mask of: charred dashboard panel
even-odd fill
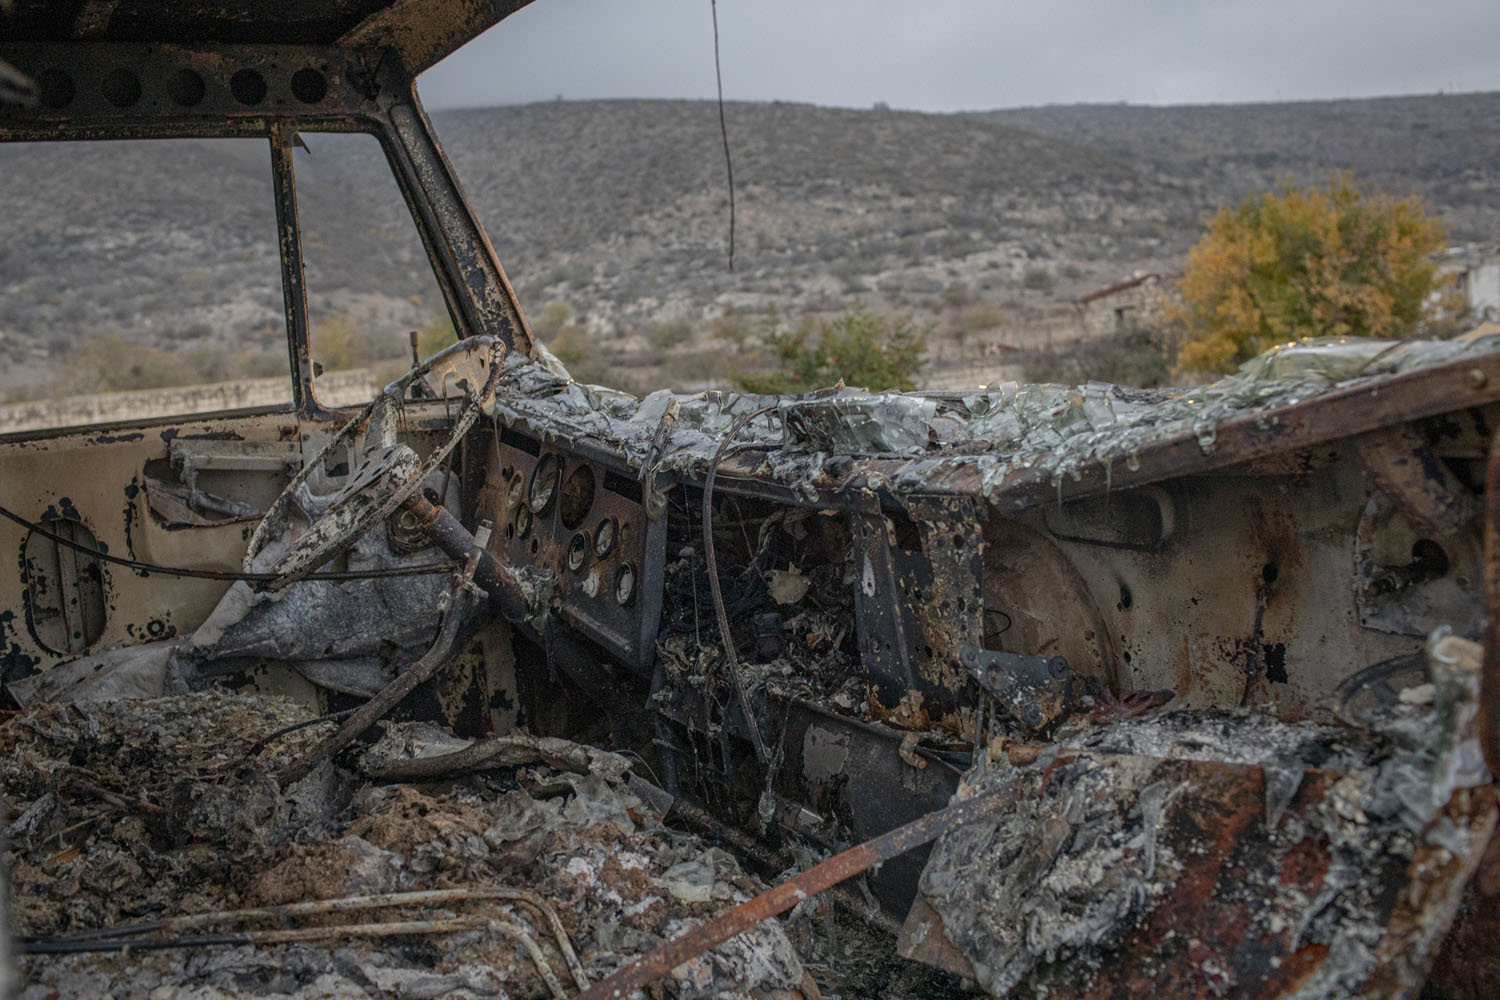
[[[662,605],[662,576],[666,526],[662,518],[648,518],[641,485],[623,465],[618,467],[579,456],[514,427],[497,432],[496,453],[483,506],[496,528],[491,551],[512,567],[550,568],[556,574],[558,606],[563,620],[627,663],[642,669],[651,666]]]

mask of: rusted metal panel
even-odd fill
[[[375,44],[392,47],[400,53],[403,62],[413,77],[509,15],[529,4],[530,0],[395,0],[340,39],[342,44],[356,45]]]
[[[395,47],[413,76],[531,1],[527,0],[334,0],[268,4],[245,0],[234,2],[167,4],[145,0],[110,0],[106,3],[62,4],[40,0],[18,0],[5,6],[3,17],[9,38],[32,41],[175,43],[190,42],[224,45],[239,45],[276,42],[321,45]]]
[[[1247,763],[1045,751],[1007,777],[1027,819],[1012,814],[957,831],[940,841],[923,879],[924,900],[909,915],[901,939],[902,954],[960,973],[968,962],[973,976],[998,996],[1024,984],[1053,996],[1281,996],[1304,988],[1322,995],[1411,996],[1418,987],[1496,824],[1496,800],[1491,788],[1460,789],[1418,834],[1365,818],[1341,773],[1308,766],[1289,781]],[[982,872],[989,900],[976,915],[967,909],[959,883]]]
[[[897,936],[897,951],[903,956],[970,980],[977,978],[973,962],[948,940],[943,930],[941,918],[926,899],[919,895],[915,899]]]
[[[247,45],[219,47],[120,43],[31,43],[0,41],[0,52],[39,83],[39,101],[28,107],[0,105],[0,139],[39,141],[178,136],[265,136],[275,121],[292,121],[307,131],[363,131],[384,115],[384,107],[404,94],[382,95],[374,73],[384,53],[379,48],[359,50],[303,45]]]
[[[1346,444],[1369,472],[1377,487],[1399,505],[1404,513],[1438,538],[1461,531],[1474,515],[1476,506],[1471,495],[1409,423],[1349,440]]]
[[[975,465],[964,455],[949,461],[923,458],[920,482],[900,492],[905,496],[984,496],[998,509],[1012,514],[1046,504],[1154,483],[1180,476],[1209,474],[1251,461],[1282,455],[1407,422],[1500,402],[1500,356],[1492,354],[1459,360],[1385,379],[1374,385],[1355,384],[1318,394],[1309,399],[1275,409],[1274,413],[1250,412],[1217,425],[1212,445],[1206,448],[1189,432],[1145,445],[1129,462],[1090,465],[1059,481],[1041,470],[1020,469],[987,487]],[[891,483],[910,471],[908,459],[879,458],[862,460],[838,486],[818,493],[817,504],[847,510],[852,499],[868,492],[891,493]],[[735,479],[756,479],[757,460],[740,456],[724,462],[720,474],[728,491],[738,488]]]
[[[299,431],[288,412],[272,412],[253,415],[215,416],[102,429],[80,428],[0,442],[0,483],[5,483],[3,504],[34,521],[43,519],[50,507],[60,515],[72,509],[107,553],[160,564],[236,568],[246,545],[242,523],[211,524],[177,531],[150,509],[143,472],[149,462],[168,460],[172,447],[200,441],[252,440],[298,447],[302,433],[317,434],[316,424]],[[102,627],[90,648],[103,649],[167,638],[191,630],[207,615],[229,584],[154,576],[148,578],[102,563],[97,570],[104,611]],[[0,520],[0,548],[11,571],[0,576],[0,657],[7,681],[43,670],[72,655],[50,652],[38,643],[25,622],[26,584],[21,560],[26,531],[8,520]],[[248,495],[256,495],[251,483],[263,483],[271,496],[285,480],[284,472],[270,470],[244,473]]]
[[[298,220],[292,150],[295,133],[286,127],[277,126],[272,129],[270,149],[278,228],[279,259],[281,263],[289,361],[293,378],[293,404],[300,417],[312,420],[325,419],[328,413],[319,406],[313,390],[313,370],[310,349],[310,329],[306,302],[305,271]]]
[[[388,62],[384,67],[392,89],[403,84],[409,97],[389,109],[390,129],[380,136],[436,269],[448,279],[443,285],[446,301],[457,322],[471,334],[499,337],[510,349],[536,359],[537,347],[516,295],[483,228],[479,224],[424,111],[417,102],[410,78],[402,80]]]
[[[1478,712],[1478,733],[1485,761],[1492,775],[1500,775],[1500,434],[1496,435],[1488,457],[1485,482],[1484,515],[1485,594],[1487,617],[1484,634],[1484,649],[1480,677]]]

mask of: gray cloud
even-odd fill
[[[1134,0],[1055,0],[1051,3],[999,0],[720,0],[719,12],[726,98],[742,100],[786,100],[859,107],[884,100],[894,107],[939,111],[1075,102],[1187,103],[1276,100],[1500,89],[1500,62],[1493,54],[1500,31],[1500,3],[1491,0],[1268,0]],[[651,97],[700,98],[714,95],[712,32],[708,0],[538,0],[425,74],[419,87],[429,107],[480,106],[565,98]]]

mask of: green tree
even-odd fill
[[[891,315],[873,314],[858,308],[832,319],[804,319],[794,330],[769,334],[765,341],[780,362],[781,371],[765,373],[733,373],[730,378],[748,392],[771,394],[800,393],[831,385],[842,379],[847,384],[878,390],[893,388],[911,390],[926,347],[926,332],[918,328],[909,314]]]
[[[1186,330],[1178,350],[1178,369],[1190,372],[1223,372],[1278,343],[1310,336],[1361,336],[1399,338],[1411,336],[1452,301],[1439,293],[1445,288],[1432,256],[1445,245],[1445,228],[1418,197],[1398,198],[1372,190],[1347,172],[1335,174],[1326,185],[1301,188],[1288,184],[1279,191],[1249,196],[1235,209],[1222,206],[1199,243],[1191,250],[1179,288],[1182,304],[1174,313]]]

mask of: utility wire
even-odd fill
[[[60,535],[1,506],[0,515],[58,544],[86,555],[94,559],[128,568],[144,574],[155,573],[160,575],[225,581],[274,582],[279,578],[279,574],[223,571],[159,565],[110,555],[92,547]],[[437,563],[427,563],[404,567],[392,567],[353,571],[333,571],[307,574],[299,579],[335,581],[437,574],[452,571],[460,565],[456,560]]]
[[[718,110],[728,183],[729,215],[728,265],[728,270],[732,273],[734,269],[735,237],[735,200],[733,175],[724,106],[716,0],[711,0],[711,8],[713,24],[715,65],[718,99]]]

